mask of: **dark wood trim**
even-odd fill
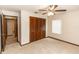
[[[29,19],[31,17],[37,18],[41,18],[42,17],[40,17],[30,16],[29,15]],[[44,19],[46,18],[42,18],[43,19]]]
[[[22,47],[22,45],[18,40],[19,45]]]
[[[73,43],[63,40],[53,37],[49,36],[47,38],[55,39],[56,40],[64,42],[70,44],[74,45],[79,47],[79,45]]]
[[[23,44],[20,45],[21,47],[27,45],[31,43],[31,42]]]
[[[14,17],[19,17],[17,16],[7,15],[3,15],[3,16]]]

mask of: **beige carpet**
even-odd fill
[[[72,45],[67,43],[61,42],[53,39],[47,38],[37,41],[34,42],[21,47],[18,43],[10,44],[12,45],[7,45],[6,50],[2,53],[5,54],[58,54],[71,53],[71,54],[74,53],[79,53],[79,47],[77,46]]]

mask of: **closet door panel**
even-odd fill
[[[34,17],[30,17],[30,42],[32,42],[36,40],[36,19]]]
[[[41,22],[40,18],[37,18],[37,40],[41,39]]]
[[[45,23],[45,19],[41,19],[41,39],[44,38],[45,38],[45,32],[46,28]]]

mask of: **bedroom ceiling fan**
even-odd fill
[[[39,9],[38,12],[34,12],[37,13],[43,12],[42,15],[48,14],[48,16],[56,14],[54,13],[57,12],[63,12],[68,10],[64,9],[57,10],[55,9],[59,6],[57,5],[50,5],[44,9]]]

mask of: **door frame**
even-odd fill
[[[1,19],[1,25],[0,23],[1,27],[1,52],[0,53],[2,53],[2,41],[3,43],[2,38],[2,19],[3,19],[1,14],[0,13]]]
[[[18,39],[18,16],[14,16],[6,15],[2,15],[1,19],[2,17],[1,24],[1,29],[2,27],[3,21],[4,18],[2,18],[6,16],[11,17],[16,17],[16,20],[15,18],[16,22],[16,28],[17,34],[16,32],[17,38],[17,42],[19,42]],[[3,43],[3,35],[1,35],[1,45],[2,43],[1,47],[1,51],[4,51],[5,49]],[[3,29],[2,29],[1,30],[1,34],[4,34],[2,33]],[[6,29],[6,31],[7,31],[7,30]]]

